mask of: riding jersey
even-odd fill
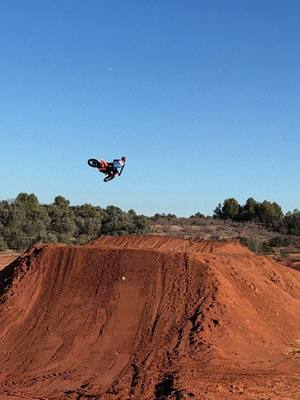
[[[115,159],[113,162],[113,167],[116,168],[121,168],[125,165],[125,161],[121,159]]]
[[[107,172],[110,170],[114,173],[119,173],[118,170],[123,168],[125,164],[125,161],[121,159],[114,159],[113,162],[109,163],[105,160],[100,159],[102,160],[100,160],[102,166],[99,169],[100,172]]]

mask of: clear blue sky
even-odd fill
[[[102,206],[113,204],[126,210],[130,208],[148,215],[158,212],[170,212],[179,215],[190,215],[197,211],[211,214],[216,205],[228,197],[235,197],[241,204],[251,195],[259,201],[266,199],[279,202],[285,211],[300,207],[300,3],[296,0],[236,0],[188,1],[170,0],[160,1],[138,0],[1,0],[0,5],[0,199],[14,198],[21,191],[36,193],[41,202],[52,202],[56,195],[63,195],[74,204],[90,203]],[[86,160],[91,157],[113,158],[128,155],[128,162],[122,177],[106,185],[98,172],[87,166]]]

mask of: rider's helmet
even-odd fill
[[[121,159],[122,161],[126,162],[126,158],[127,159],[124,155]]]

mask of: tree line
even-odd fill
[[[149,222],[147,218],[142,215],[137,215],[133,209],[126,212],[115,206],[110,206],[103,208],[89,204],[86,204],[74,206],[70,205],[70,201],[61,196],[57,196],[52,204],[41,204],[35,194],[20,193],[14,201],[0,201],[0,250],[11,249],[22,250],[37,242],[53,243],[58,242],[69,244],[83,244],[104,234],[114,235],[137,234],[144,234],[149,232]]]
[[[74,206],[70,205],[70,201],[61,196],[57,196],[52,204],[41,204],[35,194],[20,193],[14,201],[0,201],[0,250],[11,249],[22,250],[37,242],[52,243],[59,242],[69,244],[82,244],[103,235],[145,234],[150,232],[150,226],[156,224],[163,225],[167,224],[190,225],[201,225],[205,219],[216,219],[231,220],[237,222],[248,222],[261,223],[280,233],[292,235],[300,235],[300,211],[296,210],[284,214],[279,204],[268,201],[259,202],[252,198],[248,199],[244,205],[240,205],[235,198],[229,198],[215,208],[212,216],[204,216],[200,211],[187,218],[178,217],[174,214],[157,213],[150,217],[136,214],[133,209],[126,212],[115,206],[110,206],[103,208],[89,204],[78,205]]]
[[[236,199],[232,198],[227,198],[223,203],[219,203],[215,209],[212,216],[206,216],[200,212],[196,212],[196,213],[187,218],[182,217],[178,217],[174,214],[157,213],[150,217],[149,218],[151,224],[165,225],[197,225],[202,224],[207,219],[215,219],[230,220],[236,222],[247,222],[260,223],[274,230],[284,234],[295,235],[300,235],[300,212],[297,208],[292,212],[284,214],[281,207],[278,203],[269,201],[258,202],[253,198],[249,198],[244,205],[240,205]]]
[[[223,203],[218,205],[214,211],[214,218],[228,219],[239,222],[254,222],[261,223],[273,228],[274,230],[293,235],[300,235],[300,212],[297,208],[292,212],[284,214],[280,205],[275,202],[271,202],[266,200],[262,202],[259,202],[252,198],[249,198],[244,205],[240,205],[235,198],[228,198]]]

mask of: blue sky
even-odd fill
[[[104,207],[109,204],[151,215],[156,212],[170,212],[179,215],[190,215],[198,211],[210,214],[218,203],[229,197],[235,197],[241,204],[249,197],[276,201],[287,211],[300,207],[300,2],[296,0],[215,0],[209,1],[88,0],[1,0],[0,5],[0,199],[13,198],[20,192],[33,192],[45,203],[52,202],[56,195],[63,195],[74,204],[90,203]],[[121,178],[105,184],[97,171],[87,166],[86,159],[93,157],[113,158],[128,155],[128,163]]]

